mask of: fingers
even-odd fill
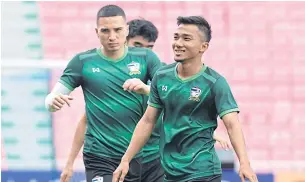
[[[258,182],[257,176],[255,175],[253,175],[249,178],[250,182]]]
[[[123,85],[124,92],[125,91],[137,91],[134,89],[140,90],[138,89],[142,89],[142,85],[144,84],[141,80],[137,79],[129,79],[128,81],[127,79]]]
[[[225,142],[221,145],[223,145],[223,148],[227,151],[228,151],[230,147],[228,143],[226,142]]]
[[[64,173],[62,173],[60,177],[60,182],[66,182],[66,177],[68,176]]]
[[[133,89],[133,91],[135,91],[136,92],[141,90],[142,88],[143,90],[143,86],[139,84],[140,85],[136,85]]]
[[[239,175],[240,177],[242,182],[245,182],[245,178],[243,174],[244,173],[240,173]]]
[[[74,100],[73,99],[71,96],[63,95],[58,96],[61,98],[61,101],[67,103],[67,104],[70,108],[70,100]]]
[[[58,96],[54,98],[54,102],[55,101],[59,104],[61,104],[57,106],[61,106],[65,104],[65,102],[62,98],[61,96]]]
[[[65,95],[60,95],[56,96],[53,100],[51,105],[49,106],[56,110],[60,110],[66,103],[69,107],[70,105],[70,101],[73,100],[73,97]]]
[[[121,175],[121,171],[120,168],[117,168],[113,174],[113,177],[112,182],[118,182]]]
[[[60,110],[66,103],[69,107],[70,105],[70,100],[73,100],[73,97],[65,95],[59,95],[55,97],[52,103],[52,105],[54,108]]]
[[[72,176],[72,174],[65,172],[63,172],[60,177],[60,182],[69,182]]]
[[[128,88],[129,91],[135,91],[135,87],[139,86],[136,84],[130,84]]]
[[[226,149],[226,147],[224,143],[222,142],[220,142],[221,147],[224,149]]]
[[[70,182],[70,180],[72,176],[73,175],[69,175],[65,178],[67,179],[63,182]]]
[[[226,150],[229,150],[230,148],[229,143],[226,142]]]
[[[124,169],[123,169],[119,166],[115,171],[113,174],[112,182],[123,182],[125,178],[126,174],[127,176],[128,170]]]
[[[61,109],[63,105],[56,100],[55,99],[52,103],[52,105],[51,105],[54,109],[59,110]]]
[[[124,182],[124,179],[127,173],[127,172],[123,170],[120,176],[119,182]]]
[[[127,91],[131,83],[130,80],[126,80],[123,85],[124,92],[125,91]]]
[[[254,174],[250,175],[252,174],[246,174],[240,173],[239,175],[241,179],[242,182],[245,182],[245,179],[247,179],[251,182],[258,182],[257,176]]]
[[[123,87],[125,91],[130,89],[128,88],[133,85],[137,84],[137,79],[129,79],[125,81],[123,85]]]

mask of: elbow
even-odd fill
[[[233,129],[232,127],[231,127],[227,127],[227,132],[230,137],[232,134],[233,132],[234,134]]]
[[[149,130],[153,130],[154,126],[155,128],[155,124],[149,117],[145,117],[145,114],[139,123],[141,122],[143,126],[144,124],[146,128],[149,128]]]
[[[231,135],[236,132],[242,129],[241,128],[239,121],[232,121],[227,123],[227,128],[226,126],[228,134]]]

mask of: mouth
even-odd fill
[[[175,49],[174,52],[176,55],[179,55],[185,52],[185,50],[181,50]]]
[[[119,45],[118,43],[109,43],[108,45],[111,47],[115,47]]]

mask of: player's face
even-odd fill
[[[98,37],[103,47],[106,51],[117,51],[124,47],[128,33],[129,28],[128,27],[125,20],[122,16],[115,16],[111,17],[101,17],[98,19],[96,31]]]
[[[133,47],[142,47],[152,49],[154,46],[155,42],[150,42],[147,40],[142,36],[136,36],[134,37],[129,39],[128,42],[128,46]]]
[[[208,47],[208,43],[203,41],[203,37],[202,34],[196,25],[180,24],[182,25],[179,25],[175,33],[174,34],[174,39],[172,45],[174,56],[175,61],[180,62],[181,62],[194,58],[198,56],[202,56],[202,54]]]

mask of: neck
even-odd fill
[[[122,47],[122,48],[116,51],[108,51],[102,48],[101,49],[102,52],[104,56],[105,56],[111,59],[115,60],[119,59],[124,56],[125,50],[125,46]]]
[[[198,59],[189,60],[185,60],[187,61],[182,62],[178,65],[177,72],[179,77],[183,79],[185,79],[194,75],[200,72],[203,66],[203,62],[202,64],[201,59],[197,58]]]

